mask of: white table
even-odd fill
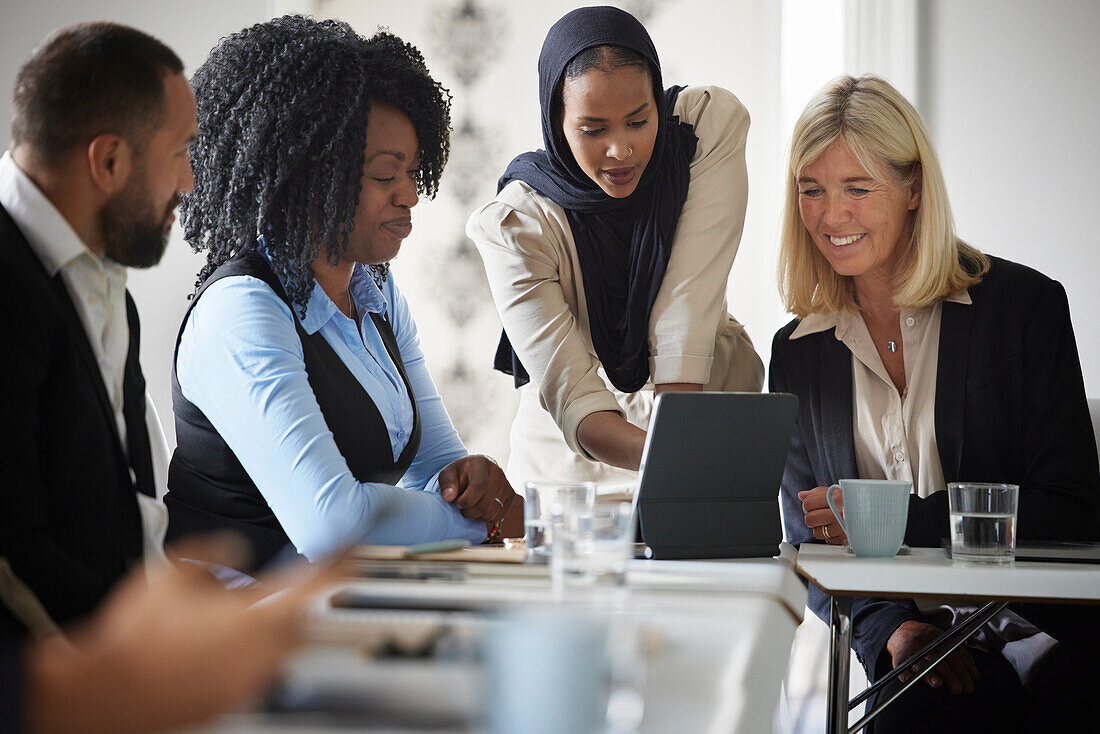
[[[908,554],[888,559],[858,558],[839,546],[804,543],[797,555],[796,566],[800,574],[831,596],[831,627],[827,733],[848,732],[848,674],[852,599],[857,596],[918,598],[923,597],[975,601],[1070,603],[1100,604],[1100,565],[1086,564],[1018,561],[1007,566],[953,563],[941,549],[915,548]]]
[[[802,620],[807,592],[788,559],[756,559],[727,561],[631,561],[627,589],[588,598],[593,605],[613,607],[612,624],[630,622],[645,632],[650,641],[642,678],[644,713],[641,732],[770,732],[796,629]],[[333,608],[321,603],[312,614],[312,644],[288,666],[291,672],[352,690],[368,700],[405,707],[410,719],[444,721],[442,731],[468,731],[485,681],[483,673],[470,664],[371,660],[355,653],[356,645],[383,624],[410,618],[401,612]],[[555,606],[547,573],[525,566],[511,567],[501,564],[468,564],[469,573],[461,582],[370,579],[342,586],[368,598],[417,600],[437,604],[479,602],[504,611],[549,609]],[[224,717],[208,732],[226,733],[332,731],[321,723],[279,721],[280,716],[243,714]],[[367,731],[416,731],[392,718]],[[564,603],[578,603],[579,595],[570,592]],[[517,675],[532,662],[517,661]],[[477,627],[476,615],[470,614],[470,626]],[[432,612],[423,612],[424,619],[430,621]]]

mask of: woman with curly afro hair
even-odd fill
[[[387,267],[412,229],[410,212],[420,195],[434,196],[449,151],[450,95],[429,74],[419,50],[385,31],[364,39],[344,23],[288,16],[250,27],[223,40],[193,76],[199,118],[198,135],[190,151],[196,186],[180,208],[186,240],[208,256],[177,341],[173,387],[178,445],[169,470],[169,538],[225,527],[249,538],[255,553],[250,570],[295,553],[315,560],[349,543],[408,544],[455,538],[476,541],[522,531],[522,504],[494,462],[468,455],[452,425],[425,364],[413,318]]]

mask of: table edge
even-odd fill
[[[1068,604],[1090,606],[1100,605],[1100,599],[1089,599],[1085,598],[1013,595],[981,595],[944,592],[893,592],[871,591],[856,589],[831,589],[820,582],[795,558],[794,567],[798,574],[830,596],[912,599],[939,599],[955,601],[968,600],[994,600],[1014,602],[1027,602],[1062,605]]]

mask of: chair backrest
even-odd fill
[[[1093,427],[1094,435],[1097,445],[1098,457],[1100,457],[1100,399],[1096,398],[1089,398],[1088,404]]]

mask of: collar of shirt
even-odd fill
[[[370,273],[369,269],[361,264],[355,263],[349,287],[357,309],[362,312],[379,313],[386,317],[388,311],[388,301]],[[305,317],[300,321],[307,334],[314,334],[338,312],[338,308],[325,292],[315,279],[306,310]],[[262,235],[258,239],[258,250],[270,263],[272,258]],[[276,270],[276,274],[285,289],[286,284],[281,275]]]
[[[388,309],[386,298],[365,266],[356,263],[353,270],[350,286],[351,294],[357,308],[360,312],[377,313],[386,316]],[[339,312],[338,308],[315,280],[307,307],[305,317],[301,323],[307,333],[312,334],[316,332]]]
[[[109,280],[125,282],[125,268],[91,252],[56,208],[29,177],[18,167],[8,151],[0,159],[0,202],[9,213],[50,276],[54,277],[61,269],[81,256],[85,256],[103,270]]]
[[[790,337],[791,340],[826,331],[832,328],[836,329],[836,339],[843,342],[854,326],[854,318],[858,316],[858,312],[845,310],[844,311],[819,314],[811,314],[803,318]],[[943,301],[967,305],[973,305],[968,289],[962,289],[947,296]]]

